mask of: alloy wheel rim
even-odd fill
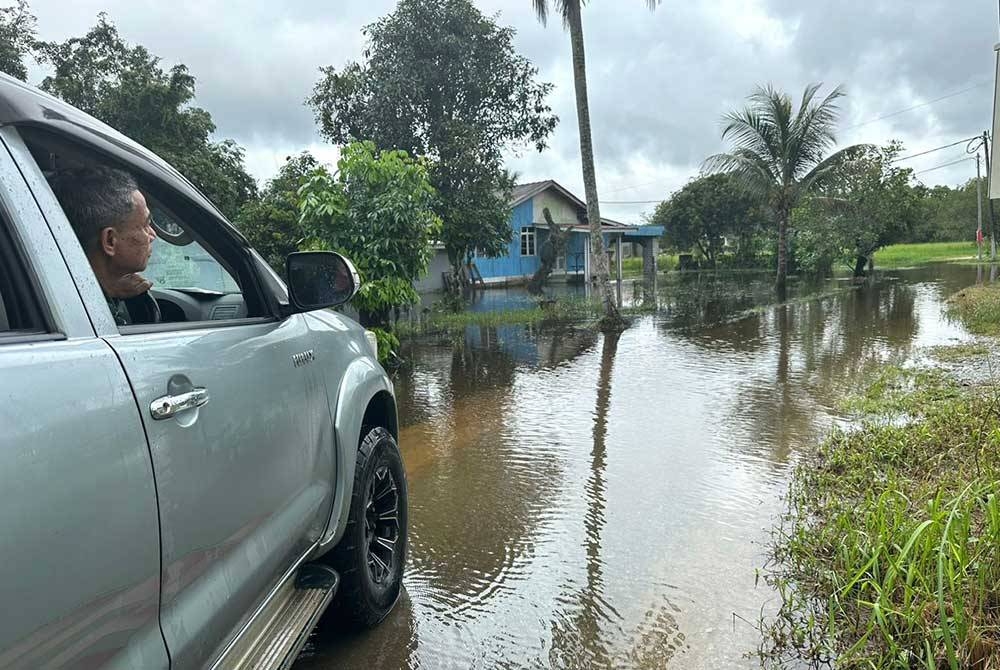
[[[367,552],[366,561],[370,578],[376,585],[385,586],[391,580],[396,562],[400,536],[399,515],[399,499],[398,488],[392,473],[388,466],[382,464],[375,472],[368,486],[365,509],[365,537]]]

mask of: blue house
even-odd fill
[[[487,285],[500,285],[524,283],[540,268],[540,251],[549,234],[543,211],[548,208],[553,221],[561,227],[569,227],[565,253],[557,258],[553,278],[577,278],[582,281],[591,276],[590,229],[586,219],[586,203],[556,182],[548,180],[518,185],[512,192],[510,221],[511,237],[504,255],[493,258],[475,255],[474,262]],[[617,261],[630,252],[634,245],[641,245],[645,272],[649,276],[654,274],[659,237],[663,234],[662,226],[631,226],[602,217],[603,238],[609,256],[612,277],[621,271]],[[440,290],[443,286],[442,274],[450,271],[447,257],[442,248],[437,251],[425,278],[415,284],[419,291]]]

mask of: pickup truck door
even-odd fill
[[[159,225],[188,234],[183,247],[157,239],[146,274],[155,281],[164,314],[184,314],[189,321],[117,327],[103,298],[85,301],[96,331],[117,353],[136,397],[150,447],[159,505],[162,563],[160,622],[174,670],[211,667],[268,596],[313,549],[326,527],[332,503],[334,431],[325,387],[313,351],[313,333],[305,316],[297,315],[281,320],[259,311],[265,299],[248,252],[227,234],[213,215],[184,200],[162,184],[145,180],[139,173],[140,186]],[[79,285],[96,282],[85,258],[69,267]]]
[[[10,128],[0,130],[0,318],[0,636],[0,668],[167,668],[169,662],[158,624],[160,564],[156,501],[150,457],[138,409],[121,365],[109,345],[96,336],[50,230],[8,153],[8,141],[20,142]]]

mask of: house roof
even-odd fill
[[[547,180],[516,185],[513,189],[511,199],[509,204],[512,208],[547,190],[553,190],[582,209],[586,211],[586,203],[570,191],[553,180]],[[614,228],[623,227],[632,227],[625,224],[602,216],[602,226]]]

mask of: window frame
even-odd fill
[[[74,250],[63,249],[72,276],[79,289],[98,336],[131,335],[146,333],[198,330],[255,325],[281,319],[279,299],[261,279],[248,243],[220,214],[210,211],[165,180],[157,177],[152,165],[145,167],[144,156],[132,154],[127,161],[82,139],[49,127],[30,126],[17,129],[25,147],[38,181],[45,186],[35,196],[46,218],[61,217],[62,221],[54,229],[59,229],[56,242],[61,248],[68,244],[75,246]],[[91,163],[124,169],[134,176],[141,191],[181,221],[194,238],[238,283],[249,316],[240,319],[188,321],[118,326],[115,322],[78,240],[65,218],[65,214],[44,178],[38,154],[42,151],[61,156],[68,164]]]
[[[523,226],[520,232],[520,255],[523,257],[533,257],[537,255],[536,236],[537,234],[535,226]]]
[[[7,208],[0,203],[0,264],[13,271],[8,275],[8,282],[0,281],[0,291],[7,289],[0,296],[0,306],[4,311],[4,315],[8,327],[0,331],[0,345],[5,344],[21,343],[65,339],[64,335],[53,330],[51,316],[45,307],[46,303],[39,298],[40,294],[37,278],[26,260],[23,244],[18,237]],[[28,319],[37,324],[37,328],[10,328],[10,308],[12,304],[26,314]]]

